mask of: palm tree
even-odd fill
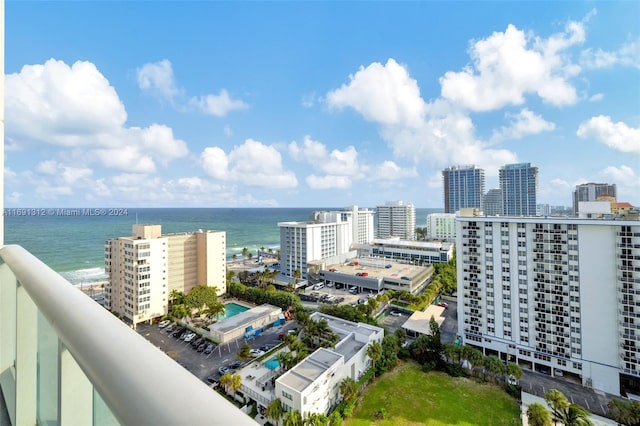
[[[243,257],[247,257],[247,256],[249,252],[249,251],[245,246],[242,250],[242,255]]]
[[[550,389],[544,396],[545,400],[552,410],[552,415],[554,423],[561,421],[563,413],[568,409],[570,404],[565,395],[560,391],[556,389]]]
[[[296,269],[293,273],[294,281],[293,285],[295,286],[293,287],[297,286],[298,283],[300,278],[301,278],[301,271],[298,269]]]
[[[240,375],[236,373],[226,372],[220,379],[220,384],[224,387],[226,392],[230,394],[234,394],[241,388],[242,384],[242,380]]]
[[[339,386],[340,388],[340,392],[344,400],[348,402],[353,400],[357,397],[358,391],[358,384],[352,377],[347,377],[341,381]]]
[[[184,293],[175,289],[170,292],[169,299],[170,300],[172,304],[183,304],[184,302]]]
[[[341,415],[338,410],[334,410],[329,416],[328,418],[329,422],[329,426],[343,426],[343,419]]]
[[[375,367],[376,361],[378,361],[382,356],[383,349],[381,344],[376,341],[372,341],[367,347],[366,351],[367,355],[372,361],[372,367],[374,372],[374,376],[376,375],[376,371]]]
[[[528,421],[530,426],[551,426],[551,416],[547,409],[543,405],[539,403],[533,403],[529,405],[526,413]]]
[[[189,312],[187,308],[184,304],[173,304],[171,310],[171,315],[179,319],[182,319],[188,316]]]
[[[265,412],[266,416],[276,421],[276,425],[278,425],[280,419],[285,413],[284,408],[280,399],[276,398],[268,405]]]
[[[232,260],[235,261],[236,261],[238,256],[236,256],[238,255],[234,253],[232,256]]]
[[[304,422],[302,417],[299,411],[295,410],[291,411],[289,411],[286,415],[284,421],[284,426],[304,426]]]
[[[510,376],[514,377],[516,380],[520,380],[522,378],[523,372],[522,374],[522,370],[520,367],[517,363],[508,363],[507,366],[507,374]]]
[[[319,413],[310,413],[304,420],[304,425],[307,426],[328,426],[329,422],[329,420],[327,416],[323,414]]]
[[[463,351],[465,354],[464,356],[471,365],[472,372],[477,371],[477,368],[481,366],[483,361],[483,355],[481,351],[473,347],[469,346],[465,346]]]
[[[560,421],[566,426],[592,426],[593,424],[589,419],[590,412],[582,407],[576,404],[570,404],[564,412],[563,412]]]
[[[251,358],[251,346],[247,343],[245,342],[240,348],[239,353],[238,351],[237,355],[241,362],[242,361],[246,360]]]
[[[502,362],[498,357],[494,355],[490,355],[485,358],[485,367],[488,372],[493,376],[494,381],[503,373],[506,368]]]
[[[225,304],[221,303],[222,302],[217,302],[206,308],[203,312],[208,318],[217,319],[223,314],[224,314],[226,309]]]

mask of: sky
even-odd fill
[[[353,205],[373,207],[398,199],[424,209],[444,207],[441,171],[450,166],[475,164],[485,170],[487,190],[498,187],[497,173],[504,164],[531,163],[539,168],[538,202],[569,207],[575,185],[587,182],[616,183],[619,199],[640,206],[640,2],[462,2],[261,2],[81,1],[23,2],[5,1],[5,207],[343,207]]]

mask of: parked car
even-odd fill
[[[161,321],[158,325],[159,328],[164,328],[168,326],[171,322],[170,320],[163,320],[165,321]]]
[[[448,304],[445,302],[441,302],[437,304],[437,306],[444,307],[446,309],[448,308]]]
[[[187,332],[187,333],[182,336],[181,335],[181,340],[183,340],[186,342],[191,342],[196,335],[195,333],[191,332]]]
[[[179,327],[173,332],[172,336],[178,338],[182,335],[181,334],[185,332],[185,328],[181,327]]]
[[[212,344],[208,344],[208,346],[204,349],[204,353],[206,354],[210,354],[213,350],[215,347],[216,346]]]
[[[168,333],[172,333],[176,328],[175,324],[172,324],[170,325],[163,330],[167,332]]]
[[[563,371],[558,369],[555,369],[554,371],[554,375],[557,377],[563,377]]]
[[[358,291],[357,287],[353,286],[355,287],[352,287],[347,291],[351,294],[357,294],[358,292]]]
[[[273,348],[271,345],[265,345],[261,347],[260,346],[260,350],[266,353],[267,352]]]
[[[232,369],[236,369],[240,367],[241,367],[242,363],[239,361],[235,361],[229,365],[229,368]]]
[[[250,352],[253,357],[257,357],[256,358],[261,356],[264,355],[265,352],[260,349],[251,349],[251,351]]]
[[[392,311],[391,310],[390,315],[394,316],[398,316],[398,317],[402,316],[402,313],[399,311]]]
[[[204,342],[204,337],[200,336],[195,338],[191,341],[191,346],[194,348],[198,348],[198,346]]]
[[[322,283],[317,283],[313,286],[313,290],[318,290],[324,288],[324,284]]]
[[[208,346],[207,343],[202,343],[197,347],[197,351],[200,352],[202,352],[206,350],[207,346]]]
[[[218,372],[221,376],[231,371],[231,369],[230,368],[226,366],[223,366],[218,369]]]

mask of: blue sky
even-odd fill
[[[507,163],[529,162],[539,167],[539,203],[570,206],[572,191],[579,182],[617,183],[619,200],[640,204],[640,2],[62,2],[5,2],[5,115],[6,121],[5,206],[11,206],[308,207],[376,206],[395,199],[421,207],[443,207],[441,169],[454,165],[475,164],[485,168],[487,190],[496,187],[499,167]]]

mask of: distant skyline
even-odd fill
[[[342,207],[352,205],[372,207],[397,199],[421,208],[444,208],[441,170],[450,166],[474,164],[486,170],[486,191],[498,187],[498,170],[507,163],[530,163],[539,168],[538,204],[571,206],[576,184],[591,182],[617,184],[618,200],[640,206],[640,2],[437,2],[83,2],[5,2],[5,207],[108,207]]]

